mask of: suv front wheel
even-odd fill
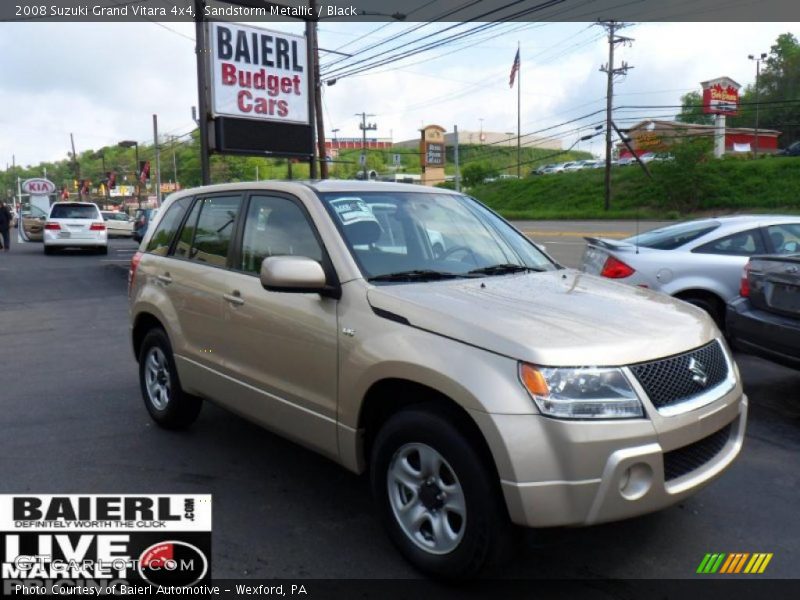
[[[378,434],[372,449],[371,472],[372,487],[382,518],[392,540],[406,558],[419,569],[434,576],[451,577],[474,576],[485,567],[500,560],[511,543],[513,531],[500,496],[496,474],[470,440],[443,411],[415,407],[401,412],[390,418]]]
[[[140,385],[146,408],[155,422],[164,428],[173,429],[185,428],[193,423],[198,416],[202,406],[202,399],[184,392],[180,384],[169,339],[162,329],[156,328],[149,331],[142,342],[139,355],[139,371]]]

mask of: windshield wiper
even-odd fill
[[[538,267],[530,267],[530,266],[507,263],[505,264],[497,264],[479,268],[468,271],[468,275],[499,275],[518,272],[541,272],[545,270]]]
[[[453,279],[465,276],[463,274],[444,272],[426,269],[417,269],[413,270],[403,271],[378,275],[368,278],[368,281],[404,281],[427,280],[436,280]]]

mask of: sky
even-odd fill
[[[197,103],[193,23],[41,23],[0,23],[0,170],[15,157],[17,164],[30,165],[67,158],[72,132],[78,153],[129,139],[152,143],[152,115],[157,113],[161,135],[182,135],[192,130],[191,107]],[[379,128],[370,134],[399,141],[418,137],[421,125],[438,124],[448,129],[517,132],[517,90],[509,88],[508,79],[518,42],[521,50],[521,129],[523,134],[551,128],[539,135],[557,135],[566,149],[601,122],[605,115],[584,116],[605,108],[605,74],[598,69],[608,58],[608,45],[601,28],[587,23],[508,23],[452,46],[448,46],[324,86],[324,114],[327,136],[336,128],[338,137],[360,137],[358,113],[367,112]],[[615,118],[620,126],[631,125],[643,118],[672,118],[678,108],[626,108],[632,106],[680,105],[680,95],[700,88],[699,81],[726,75],[746,86],[755,79],[755,65],[746,55],[768,52],[778,35],[789,31],[800,38],[800,23],[634,23],[621,33],[635,40],[617,50],[616,59],[634,67],[616,85]],[[319,25],[320,48],[348,53],[390,39],[372,53],[402,45],[405,40],[428,36],[451,24],[429,24],[403,38],[397,37],[418,23],[327,23]],[[600,156],[604,151],[602,135],[574,146]],[[265,26],[301,35],[302,24],[276,24]],[[339,56],[323,51],[321,62],[324,73]]]

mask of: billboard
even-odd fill
[[[309,64],[305,37],[233,23],[213,22],[209,24],[211,108],[213,116],[226,116],[261,121],[303,124],[309,125]]]
[[[741,86],[733,80],[727,77],[722,77],[701,83],[703,90],[703,112],[707,114],[716,114],[734,116],[738,115],[739,97],[739,90]]]

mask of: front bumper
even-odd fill
[[[498,415],[472,413],[492,448],[502,447],[503,460],[497,461],[502,488],[512,522],[529,527],[576,526],[619,520],[659,510],[680,501],[717,477],[733,462],[743,446],[747,415],[747,399],[739,384],[713,404],[673,417],[650,415],[651,419],[642,419],[598,422],[556,420],[538,415]],[[686,460],[688,452],[689,467],[678,476],[665,477],[665,453],[669,462]],[[717,445],[705,453],[694,457],[691,453],[707,444],[712,439]]]

